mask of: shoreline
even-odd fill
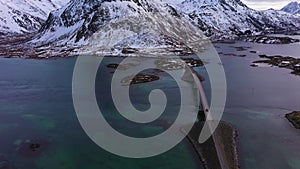
[[[198,138],[203,127],[204,123],[205,122],[196,122],[193,127],[191,131],[187,134],[187,138],[192,145],[194,149],[198,155],[205,169],[219,169],[221,168],[215,147],[214,148],[214,143],[211,136],[206,142],[202,144],[198,143]],[[239,159],[238,161],[237,139],[238,135],[237,133],[237,129],[232,125],[226,122],[222,121],[221,121],[215,132],[220,140],[221,146],[226,158],[227,165],[232,169],[238,169],[240,168]],[[231,148],[228,150],[229,146]]]
[[[9,58],[41,59],[41,60],[46,59],[57,58],[74,57],[87,54],[88,51],[80,51],[86,45],[72,44],[66,45],[49,43],[43,44],[30,43],[31,38],[34,37],[34,33],[30,34],[15,34],[4,35],[0,36],[0,57]],[[256,43],[261,44],[286,44],[299,43],[300,40],[288,37],[287,32],[283,31],[281,32],[274,32],[264,33],[260,35],[239,36],[231,38],[218,37],[218,38],[207,37],[208,39],[203,40],[204,44],[209,43],[213,44],[217,43],[234,44],[239,41],[246,42]],[[159,49],[159,53],[164,52],[173,54],[179,56],[187,56],[196,54],[190,48],[184,45],[180,46],[174,46],[166,48],[155,48],[155,51]],[[151,51],[139,51],[143,53],[138,53],[138,48],[132,48],[128,47],[126,48],[122,48],[118,54],[123,57],[127,57],[136,54],[145,54],[142,52],[153,52]],[[103,54],[103,56],[108,57],[115,57],[114,51],[111,51],[107,54]],[[286,35],[283,37],[277,36],[273,33],[280,33]],[[300,29],[291,31],[297,34]],[[6,37],[10,38],[8,41]]]

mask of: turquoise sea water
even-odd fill
[[[173,149],[161,155],[155,157],[144,159],[130,159],[117,156],[105,151],[90,140],[81,127],[74,111],[72,99],[72,78],[73,70],[76,58],[44,60],[6,59],[2,58],[0,61],[0,133],[1,138],[0,151],[0,165],[24,169],[54,169],[78,169],[82,168],[91,169],[100,168],[111,169],[128,168],[132,169],[162,168],[164,169],[187,168],[194,169],[203,167],[187,139]],[[143,127],[129,122],[119,115],[113,106],[110,96],[110,81],[113,69],[107,68],[106,65],[110,63],[118,63],[121,59],[107,58],[100,67],[98,76],[96,82],[96,91],[99,106],[107,120],[114,128],[127,135],[138,137],[147,137],[161,133],[176,118],[180,103],[178,88],[174,80],[165,73],[161,73],[161,80],[147,84],[135,85],[131,88],[130,93],[134,106],[141,110],[145,110],[149,108],[147,100],[150,91],[154,88],[158,88],[165,90],[168,100],[167,109],[160,119],[160,123],[154,123]],[[30,154],[22,153],[25,142],[41,144],[42,147],[38,153]]]
[[[129,159],[110,154],[93,143],[81,128],[75,113],[72,100],[72,75],[76,58],[65,58],[44,60],[8,59],[0,58],[0,136],[1,140],[0,149],[0,165],[6,165],[12,168],[29,169],[46,169],[50,168],[73,169],[82,168],[93,169],[97,168],[110,169],[124,168],[137,169],[157,168],[170,169],[187,169],[202,168],[200,161],[186,139],[173,149],[159,156],[145,159]],[[287,45],[268,45],[239,42],[235,44],[215,44],[217,50],[227,53],[247,54],[245,58],[230,56],[220,55],[226,72],[228,87],[227,107],[222,119],[235,125],[238,130],[238,145],[241,168],[250,169],[300,169],[300,131],[296,129],[285,119],[284,115],[294,110],[300,110],[300,76],[291,75],[290,70],[271,67],[262,67],[254,68],[249,66],[253,61],[258,60],[258,54],[280,54],[288,56],[298,57],[299,44]],[[109,81],[113,70],[102,65],[96,84],[96,90],[99,106],[104,110],[106,118],[110,120],[112,125],[126,134],[141,137],[150,136],[162,132],[164,128],[154,124],[143,127],[133,126],[117,114],[108,98],[110,93],[105,86],[109,85]],[[173,122],[176,115],[178,96],[178,89],[172,78],[161,72],[161,80],[147,84],[135,85],[131,88],[132,101],[137,109],[144,110],[148,109],[147,98],[150,90],[157,87],[165,90],[170,101],[168,109],[161,118],[160,124],[168,124]],[[26,141],[33,142],[40,142],[45,147],[42,152],[30,156],[22,154],[20,150]],[[251,48],[244,51],[237,51],[233,46],[246,46]],[[120,59],[108,58],[104,64],[119,62]],[[207,78],[204,67],[195,69]],[[209,80],[204,81],[205,90],[209,93]],[[249,53],[251,49],[260,53]]]

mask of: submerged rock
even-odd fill
[[[9,169],[9,166],[7,161],[0,161],[0,169]]]
[[[1,154],[0,155],[0,169],[14,169],[16,168],[12,166],[14,165],[6,159],[5,155]]]
[[[20,155],[28,157],[33,157],[41,155],[44,151],[48,148],[49,144],[47,141],[43,140],[28,140],[22,143],[21,144],[18,150]]]
[[[235,47],[237,46],[231,46],[231,47],[236,49],[238,51],[246,51],[252,47],[240,46]]]

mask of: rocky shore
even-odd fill
[[[286,57],[278,55],[273,56],[263,55],[259,55],[263,60],[254,61],[252,65],[250,66],[254,67],[258,67],[258,64],[267,64],[269,65],[292,70],[291,74],[300,75],[300,59],[298,58],[289,57],[289,56]]]
[[[265,35],[249,36],[241,36],[237,38],[231,39],[223,39],[213,40],[213,43],[233,44],[237,43],[235,42],[237,41],[241,41],[257,43],[268,44],[288,44],[293,43],[300,42],[300,40],[299,39],[295,39],[288,37],[284,37],[270,36],[263,34]],[[291,33],[291,35],[298,35],[298,33]]]
[[[292,123],[295,128],[300,129],[300,111],[295,111],[293,112],[288,114],[287,113],[285,117]]]
[[[253,36],[241,39],[247,42],[261,43],[266,44],[288,44],[293,43],[300,42],[300,40],[291,38],[289,37],[276,37],[260,35],[261,36]]]
[[[184,69],[188,66],[193,67],[199,67],[204,65],[204,64],[200,59],[190,58],[181,58],[179,59],[156,59],[154,62],[155,66],[156,64],[156,69],[152,69],[154,70],[145,74],[141,73],[136,75],[137,76],[129,76],[122,79],[121,83],[124,85],[130,85],[142,83],[146,83],[159,80],[160,79],[159,74],[160,72],[164,71],[168,71]],[[111,63],[106,65],[107,68],[115,69],[124,70],[130,69],[131,67],[138,66],[134,63],[119,64],[117,63]],[[204,78],[202,76],[198,75],[199,79],[204,82]]]

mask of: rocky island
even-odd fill
[[[293,43],[300,42],[300,40],[291,38],[289,37],[281,37],[265,36],[261,35],[259,36],[255,36],[247,37],[245,40],[245,41],[250,42],[260,43],[267,44],[288,44]]]
[[[146,83],[159,80],[160,78],[160,77],[155,75],[149,74],[138,74],[135,76],[130,76],[126,77],[123,79],[122,79],[121,83],[124,85],[131,85],[135,84]]]
[[[250,66],[254,67],[258,67],[258,64],[269,64],[269,65],[292,70],[291,74],[300,75],[300,60],[299,58],[295,58],[288,56],[286,57],[278,55],[273,56],[263,55],[259,55],[261,59],[262,58],[264,59],[262,60],[254,61],[252,65]]]

